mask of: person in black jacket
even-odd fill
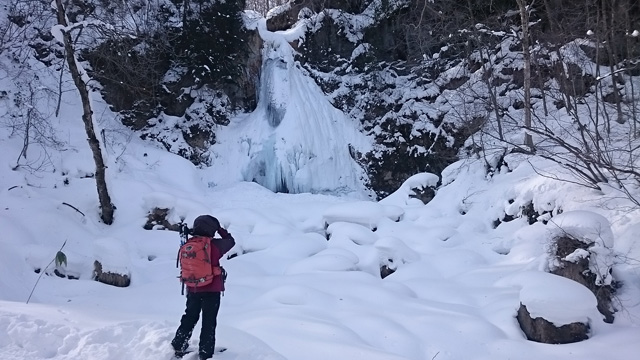
[[[177,358],[181,358],[187,353],[188,343],[194,328],[198,321],[202,312],[202,321],[199,348],[199,360],[209,359],[213,356],[215,344],[215,330],[217,323],[217,316],[220,305],[221,292],[224,291],[224,282],[222,276],[215,276],[212,283],[195,288],[187,286],[187,292],[186,309],[175,335],[171,343]],[[210,251],[211,267],[220,267],[219,261],[235,244],[235,240],[227,230],[221,227],[218,219],[209,215],[201,215],[194,220],[191,236],[212,237]],[[220,239],[214,237],[216,233],[220,235]]]

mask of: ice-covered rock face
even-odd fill
[[[367,175],[353,157],[354,151],[363,153],[371,149],[371,142],[359,129],[359,124],[331,105],[315,82],[305,74],[294,61],[293,50],[288,42],[264,31],[265,43],[263,69],[260,81],[260,97],[256,111],[250,115],[250,132],[244,135],[243,142],[251,144],[248,154],[249,160],[243,172],[244,180],[256,182],[274,191],[295,193],[308,192],[318,193],[331,192],[368,194],[363,181]]]
[[[277,59],[267,58],[264,62],[261,82],[260,93],[261,105],[265,106],[268,123],[274,128],[278,126],[283,119],[286,112],[287,103],[290,96],[289,76],[287,63],[282,59]]]

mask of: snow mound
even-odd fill
[[[346,203],[330,206],[324,211],[323,216],[326,224],[330,225],[335,222],[348,222],[362,225],[371,229],[375,229],[383,220],[400,221],[404,212],[401,208],[396,206],[364,201],[354,201]]]
[[[589,245],[594,244],[608,248],[613,248],[614,237],[608,220],[603,216],[590,211],[580,210],[576,210],[557,215],[550,220],[548,226],[557,228],[553,232],[558,235],[568,235]]]
[[[532,318],[542,317],[556,326],[560,326],[576,322],[588,323],[592,320],[600,320],[601,316],[597,309],[597,300],[591,291],[582,285],[570,279],[544,272],[530,272],[524,272],[508,276],[496,282],[496,286],[511,286],[519,288],[519,301],[526,306]]]
[[[588,250],[578,249],[573,253],[568,255],[565,260],[575,262],[581,258],[590,257],[589,268],[596,276],[596,285],[610,285],[613,280],[611,269],[615,261],[615,254],[613,249],[614,243],[614,235],[608,220],[603,216],[590,211],[580,210],[576,210],[557,215],[550,220],[547,226],[549,225],[552,239],[567,235],[587,244],[589,246]]]
[[[437,175],[430,173],[419,173],[412,176],[403,183],[398,190],[381,200],[380,203],[388,205],[395,205],[399,206],[414,205],[418,206],[425,205],[418,199],[412,197],[416,194],[414,189],[424,189],[430,187],[435,188],[439,182],[439,178]]]

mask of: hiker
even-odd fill
[[[199,360],[209,359],[213,356],[215,343],[215,332],[218,311],[220,306],[221,294],[224,290],[223,271],[220,267],[219,259],[235,245],[235,240],[227,230],[221,227],[219,222],[215,217],[208,215],[200,215],[194,221],[191,236],[186,244],[198,240],[208,240],[199,238],[210,238],[209,255],[210,262],[212,278],[209,283],[202,285],[185,282],[187,290],[186,310],[181,319],[180,324],[171,343],[177,358],[181,358],[187,353],[188,343],[194,328],[199,319],[200,313],[202,313],[202,321],[199,345]],[[214,238],[217,231],[221,238]]]

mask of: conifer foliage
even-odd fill
[[[83,56],[90,62],[94,76],[101,83],[103,95],[115,111],[122,113],[122,122],[138,131],[149,127],[148,120],[163,114],[181,117],[195,100],[185,89],[199,89],[205,86],[225,92],[225,88],[232,87],[242,69],[245,52],[247,32],[243,29],[242,14],[245,0],[172,0],[150,2],[142,6],[134,6],[125,3],[109,5],[111,19],[103,21],[123,28],[111,33],[97,46],[85,50]],[[135,19],[135,28],[131,28],[129,18]],[[204,123],[213,121],[203,119]]]
[[[231,80],[242,70],[239,66],[244,54],[244,34],[241,13],[245,5],[244,0],[231,1],[211,0],[183,0],[182,5],[183,22],[182,35],[177,46],[179,57],[179,63],[185,65],[191,70],[197,84],[215,82],[221,79]]]

